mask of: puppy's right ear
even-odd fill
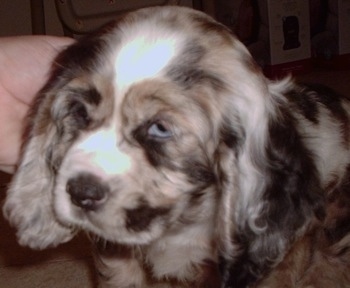
[[[30,247],[34,249],[42,249],[51,246],[55,246],[71,239],[74,235],[70,228],[64,226],[59,223],[54,214],[53,203],[54,176],[52,154],[57,136],[57,130],[51,119],[50,110],[52,100],[44,92],[36,98],[36,102],[31,112],[31,122],[28,128],[25,145],[23,147],[22,156],[17,170],[9,187],[3,209],[4,215],[9,221],[11,225],[17,229],[17,235],[19,243]]]
[[[106,44],[103,35],[109,32],[115,23],[110,23],[104,28],[95,33],[83,37],[60,53],[54,61],[51,76],[46,85],[37,96],[29,116],[29,123],[25,137],[26,141],[22,150],[22,155],[18,169],[8,190],[3,209],[4,215],[17,230],[17,234],[20,244],[36,249],[41,249],[68,241],[75,235],[74,231],[59,222],[55,215],[53,206],[54,200],[55,177],[60,163],[71,140],[69,133],[62,127],[62,120],[68,112],[67,101],[65,87],[85,71],[91,71],[96,63],[100,52]]]

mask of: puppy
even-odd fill
[[[30,113],[22,159],[8,191],[3,210],[6,217],[17,230],[19,243],[35,249],[42,249],[69,241],[79,229],[91,233],[100,287],[182,287],[319,287],[349,287],[350,165],[350,102],[329,89],[314,85],[299,85],[289,79],[273,82],[266,79],[245,48],[229,30],[201,12],[179,7],[156,7],[143,9],[130,13],[70,46],[58,56],[54,63],[51,78],[38,95]]]

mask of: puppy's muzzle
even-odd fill
[[[105,184],[99,179],[95,176],[91,174],[81,174],[72,178],[67,181],[66,190],[70,196],[73,204],[88,211],[95,210],[103,204],[107,199],[109,192],[109,187]]]

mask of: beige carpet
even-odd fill
[[[73,241],[58,248],[40,252],[20,247],[16,242],[14,232],[4,220],[1,213],[0,220],[0,288],[67,288],[80,287],[87,288],[94,287],[94,275],[88,241],[83,237],[78,238]],[[344,71],[328,71],[319,69],[298,77],[302,80],[322,83],[327,85],[342,93],[347,93],[350,97],[350,70]],[[9,177],[0,173],[0,202],[4,197],[4,190]]]

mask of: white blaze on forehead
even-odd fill
[[[88,159],[86,160],[89,162],[97,169],[102,171],[105,175],[109,175],[122,174],[128,171],[131,167],[131,161],[130,157],[118,149],[115,129],[112,128],[108,129],[97,131],[89,135],[78,144],[77,149],[84,153]]]
[[[170,62],[175,53],[175,39],[171,38],[156,39],[153,37],[146,38],[145,36],[139,36],[123,45],[117,56],[116,63],[116,70],[117,84],[119,88],[122,88],[143,79],[155,76]]]

